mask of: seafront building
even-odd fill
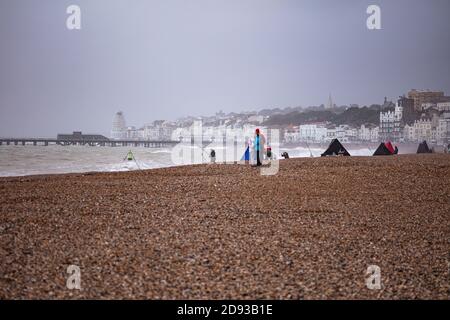
[[[124,115],[122,111],[118,111],[115,115],[113,119],[111,134],[111,138],[114,139],[126,139],[127,137],[127,129]]]
[[[403,108],[398,102],[395,106],[394,110],[388,110],[384,112],[380,112],[380,128],[379,133],[381,141],[386,141],[390,140],[395,141],[399,141],[401,136],[401,132],[403,111]]]
[[[287,143],[292,143],[299,142],[300,140],[300,134],[299,127],[297,126],[290,126],[289,128],[285,129],[284,136],[284,141]]]
[[[358,138],[360,141],[369,142],[378,142],[379,140],[379,127],[374,125],[366,125],[362,124],[358,132]]]
[[[450,144],[450,111],[446,112],[444,112],[442,116],[439,119],[437,129],[437,143],[441,145],[446,145]]]
[[[284,135],[284,141],[288,143],[298,143],[302,142],[315,143],[327,143],[336,138],[343,142],[378,142],[378,137],[379,127],[374,125],[362,125],[358,128],[356,128],[346,125],[335,126],[328,123],[320,123],[316,124],[311,124],[296,126],[292,126],[286,129]]]
[[[299,128],[300,136],[299,134],[300,140],[300,141],[311,142],[321,142],[326,140],[327,135],[327,131],[326,124],[322,123],[318,123],[316,124],[310,124],[300,125]]]
[[[436,115],[432,117],[427,117],[425,116],[420,119],[415,121],[412,125],[405,125],[404,130],[404,137],[405,141],[410,142],[421,142],[424,140],[441,145],[448,145],[450,142],[450,112],[446,112],[438,117]]]

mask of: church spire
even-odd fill
[[[334,106],[333,101],[331,95],[331,94],[330,92],[328,101],[327,105],[327,109],[332,109]]]

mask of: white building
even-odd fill
[[[308,142],[315,143],[328,142],[336,138],[337,138],[343,142],[348,142],[360,140],[360,134],[359,129],[354,128],[347,125],[341,125],[337,127],[331,126],[327,126],[321,122],[317,124],[308,124],[290,128],[285,130],[284,137],[285,142]],[[378,127],[373,128],[367,128],[364,132],[367,141],[378,140]]]
[[[439,119],[438,125],[436,129],[436,139],[438,144],[444,145],[448,145],[450,142],[450,112],[444,112],[440,118]]]
[[[327,134],[326,141],[330,141],[336,138],[337,138],[337,129],[334,127],[327,127]]]
[[[187,127],[179,127],[174,129],[171,136],[171,140],[176,141],[183,141],[189,138],[191,134],[191,133],[190,129]]]
[[[149,124],[145,125],[143,129],[144,131],[143,135],[145,140],[154,141],[164,141],[171,140],[172,138],[172,133],[173,133],[175,129],[172,123],[162,120],[157,120]]]
[[[111,138],[114,139],[126,139],[127,137],[127,129],[126,125],[125,118],[122,111],[118,111],[115,115],[113,119],[111,134]]]
[[[358,140],[362,141],[373,142],[378,142],[379,140],[378,133],[379,135],[379,127],[377,126],[369,125],[367,126],[363,124],[358,131]]]
[[[160,140],[159,138],[160,132],[159,128],[152,126],[154,125],[148,124],[144,126],[144,139],[147,140],[152,141],[156,141]]]
[[[160,130],[160,140],[166,141],[171,140],[172,133],[175,128],[172,124],[166,121],[166,122],[163,123]]]
[[[126,132],[126,139],[131,140],[137,140],[138,138],[138,130],[133,126],[128,126]]]
[[[171,135],[171,139],[175,141],[181,141],[189,143],[189,142],[194,141],[212,142],[223,143],[227,139],[239,142],[243,142],[247,141],[249,137],[253,136],[256,127],[252,125],[247,125],[227,126],[223,124],[216,126],[209,125],[203,126],[198,123],[196,127],[192,124],[188,126],[173,128]],[[265,131],[262,127],[261,130],[264,134]]]
[[[327,136],[326,140],[331,140],[336,138],[340,140],[342,142],[349,142],[358,140],[358,130],[347,125],[339,125],[338,127],[330,128],[327,129]]]
[[[440,111],[450,111],[450,102],[440,102],[442,103],[437,103],[437,109]]]
[[[327,136],[327,129],[324,124],[307,124],[305,125],[300,125],[299,128],[300,141],[313,142],[324,142]]]
[[[380,112],[380,126],[379,131],[380,139],[383,141],[391,140],[396,141],[400,141],[402,134],[402,122],[401,124],[403,113],[403,107],[397,102],[393,111]]]
[[[345,139],[347,142],[351,142],[359,140],[358,139],[358,130],[359,129],[347,126],[346,125],[345,132]]]
[[[416,120],[413,125],[413,133],[411,141],[418,142],[420,142],[424,140],[431,141],[433,136],[432,133],[432,123],[431,119],[427,118],[421,118],[423,119]]]
[[[348,125],[340,125],[336,127],[327,127],[326,130],[325,135],[321,141],[322,142],[326,142],[330,141],[334,139],[338,139],[342,142],[350,142],[360,140],[360,134],[359,129],[351,127]]]
[[[375,127],[371,130],[371,136],[370,141],[372,142],[376,142],[380,141],[379,136],[379,127],[377,126]]]
[[[411,125],[406,124],[403,130],[403,136],[406,141],[413,141],[415,142],[417,140],[415,134],[415,130],[414,125],[409,126]]]
[[[421,106],[421,110],[424,111],[425,111],[431,108],[437,108],[437,104],[435,103],[429,102],[425,102],[427,103],[422,103]]]
[[[292,143],[299,142],[300,140],[300,131],[298,126],[294,126],[296,127],[289,128],[285,130],[284,135],[284,141],[288,143]]]

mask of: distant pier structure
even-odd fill
[[[153,148],[171,147],[179,143],[179,141],[161,141],[139,140],[117,139],[110,139],[102,135],[90,134],[83,134],[79,130],[70,134],[58,134],[56,139],[46,138],[0,138],[0,145],[32,145],[36,146],[39,145],[47,146],[51,144],[56,145],[68,146],[75,145],[102,146],[109,146],[113,147],[120,146],[129,146]]]

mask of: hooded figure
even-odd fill
[[[216,159],[216,154],[214,149],[211,149],[210,154],[211,163],[215,163]]]
[[[125,161],[125,159],[129,161],[131,161],[135,159],[133,154],[131,150],[130,150],[127,155],[124,159]]]

